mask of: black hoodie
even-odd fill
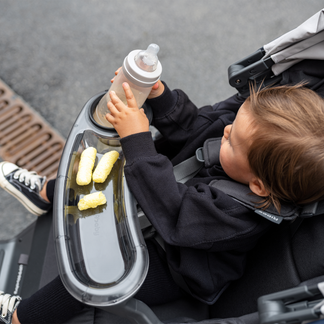
[[[166,155],[158,153],[150,132],[139,133],[123,138],[121,142],[126,161],[125,172],[127,183],[143,211],[166,243],[166,254],[168,262],[172,269],[182,275],[190,289],[192,295],[205,303],[213,304],[230,283],[243,275],[247,253],[255,246],[258,240],[272,224],[235,201],[222,192],[208,185],[214,179],[229,179],[220,166],[216,165],[208,169],[204,168],[192,179],[184,184],[176,183],[173,173],[173,166],[194,155],[197,148],[201,147],[207,138],[222,137],[225,126],[232,123],[243,100],[235,96],[212,106],[206,106],[198,109],[181,90],[171,91],[165,84],[165,91],[160,97],[148,101],[154,112],[153,124],[162,133],[164,140],[163,151]],[[171,160],[166,156],[170,151]]]

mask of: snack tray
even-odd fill
[[[94,110],[105,91],[89,99],[82,109],[71,130],[64,149],[57,176],[54,200],[54,231],[56,252],[60,276],[66,288],[75,298],[88,305],[104,307],[120,303],[128,299],[136,293],[145,279],[148,269],[148,252],[139,226],[136,201],[128,188],[123,171],[125,162],[118,135],[114,130],[108,129],[97,124],[92,117]],[[119,158],[114,165],[112,170],[104,183],[91,183],[85,186],[77,186],[76,179],[81,152],[88,147],[93,147],[97,149],[96,165],[104,153],[114,150],[119,151]],[[77,207],[78,202],[83,196],[101,190],[106,196],[107,204],[81,211]]]

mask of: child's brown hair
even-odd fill
[[[261,179],[265,187],[271,194],[261,203],[260,207],[267,207],[271,202],[280,211],[280,200],[293,202],[297,204],[304,204],[324,198],[324,100],[313,91],[300,84],[293,86],[283,86],[264,89],[260,91],[251,91],[251,95],[247,100],[249,108],[248,109],[252,114],[256,129],[252,136],[252,142],[248,151],[248,159],[252,172]]]

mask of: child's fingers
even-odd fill
[[[117,75],[121,69],[123,67],[119,67],[115,72],[116,77]],[[111,83],[113,83],[115,79],[115,78],[114,76],[111,80]]]
[[[114,104],[110,101],[107,103],[108,111],[109,111],[105,116],[105,117],[111,124],[115,124],[114,123],[120,112],[119,111]]]
[[[106,120],[113,125],[114,125],[114,124],[116,120],[116,118],[109,113],[108,112],[105,116]]]
[[[105,116],[105,117],[110,123],[114,123],[112,122],[116,119],[110,114],[112,113],[107,113]]]
[[[126,96],[127,104],[129,108],[137,108],[137,104],[134,96],[128,83],[126,82],[124,82],[123,85],[122,84]]]
[[[110,91],[112,92],[109,92],[109,94],[111,101],[110,101],[115,107],[118,111],[120,111],[124,108],[126,107],[123,102],[122,102],[114,91]]]
[[[159,83],[158,82],[155,84],[154,85],[152,88],[152,90],[157,90],[159,87]]]
[[[114,104],[113,104],[110,100],[107,104],[108,109],[112,115],[116,115],[114,114],[118,113],[118,110]]]

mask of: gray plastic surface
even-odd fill
[[[149,261],[146,246],[138,222],[136,202],[128,188],[123,171],[125,161],[121,148],[118,135],[114,130],[105,130],[93,123],[90,117],[92,111],[104,93],[100,93],[89,100],[81,111],[71,131],[66,143],[59,168],[55,190],[54,213],[54,229],[56,253],[60,275],[63,282],[68,291],[77,299],[86,304],[99,307],[112,306],[123,302],[133,296],[138,290],[146,277]],[[97,163],[101,156],[108,151],[115,150],[121,154],[106,181],[102,184],[92,183],[86,186],[77,186],[76,177],[80,156],[83,150],[89,146],[97,148]],[[98,207],[80,211],[77,206],[78,201],[85,195],[101,190],[105,195],[107,200],[106,204]]]
[[[319,319],[322,314],[320,308],[316,306],[322,304],[322,299],[314,300],[314,297],[319,296],[321,297],[321,293],[317,287],[301,286],[259,297],[258,300],[258,309],[261,324],[288,323],[301,323],[304,321],[314,320]]]
[[[28,263],[28,258],[30,253],[34,232],[36,222],[34,222],[25,229],[15,237],[11,239],[3,241],[0,240],[0,290],[10,294],[18,294],[22,296],[21,292]]]

